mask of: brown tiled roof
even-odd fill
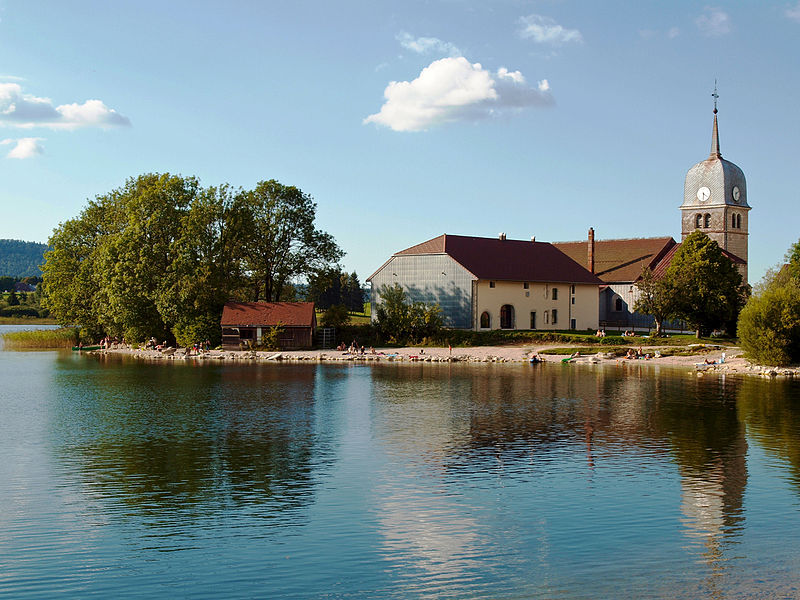
[[[672,237],[621,239],[611,240],[596,240],[594,254],[594,273],[606,283],[623,283],[636,281],[640,277],[642,270],[645,266],[653,269],[666,254],[677,244]],[[588,242],[583,240],[578,242],[555,242],[553,245],[576,261],[588,268]]]
[[[677,251],[682,244],[677,243],[669,249],[651,269],[655,278],[658,279],[664,276],[666,271],[670,265]],[[745,261],[732,253],[725,250],[722,250],[723,255],[727,257],[735,264],[745,264]]]
[[[397,253],[394,256],[433,254],[447,254],[478,278],[484,280],[498,280],[602,284],[600,280],[550,243],[452,235],[442,235]]]
[[[273,326],[279,324],[289,327],[296,326],[315,326],[314,302],[229,302],[224,305],[221,322],[221,326]]]

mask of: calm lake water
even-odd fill
[[[800,384],[711,375],[702,377],[650,365],[619,367],[552,365],[239,365],[147,364],[58,352],[2,352],[0,361],[0,596],[18,598],[86,597],[151,598],[800,598]]]

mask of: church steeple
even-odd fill
[[[714,100],[714,113],[711,148],[709,157],[696,164],[687,172],[684,187],[684,201],[680,208],[682,213],[682,239],[696,230],[700,230],[718,243],[720,247],[744,261],[739,267],[746,281],[747,273],[748,247],[748,213],[751,209],[747,201],[746,179],[743,172],[738,166],[723,158],[720,151],[718,127],[717,95],[716,83],[712,96]]]
[[[714,114],[711,151],[709,157],[710,158],[722,158],[719,147],[719,140],[717,116],[718,111],[717,106],[717,101],[718,97],[716,86],[716,80],[715,82],[715,88],[712,96],[714,99],[714,108],[713,112]]]

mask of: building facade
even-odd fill
[[[533,241],[509,240],[502,234],[497,238],[489,238],[443,235],[395,254],[367,279],[371,285],[373,307],[380,303],[380,293],[384,286],[401,285],[410,301],[437,304],[441,307],[446,327],[480,330],[503,329],[596,329],[598,325],[597,309],[600,280],[551,244]]]

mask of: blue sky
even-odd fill
[[[558,241],[584,239],[590,225],[601,238],[679,235],[685,171],[709,154],[714,80],[718,79],[721,151],[746,173],[750,206],[750,279],[753,284],[800,238],[797,141],[800,137],[800,2],[731,2],[459,1],[378,2],[46,1],[0,0],[0,237],[44,242],[58,223],[77,215],[88,199],[122,185],[127,178],[151,171],[197,176],[205,186],[226,182],[246,189],[267,178],[298,186],[318,202],[318,226],[332,234],[347,253],[341,263],[364,280],[393,252],[444,233]]]

